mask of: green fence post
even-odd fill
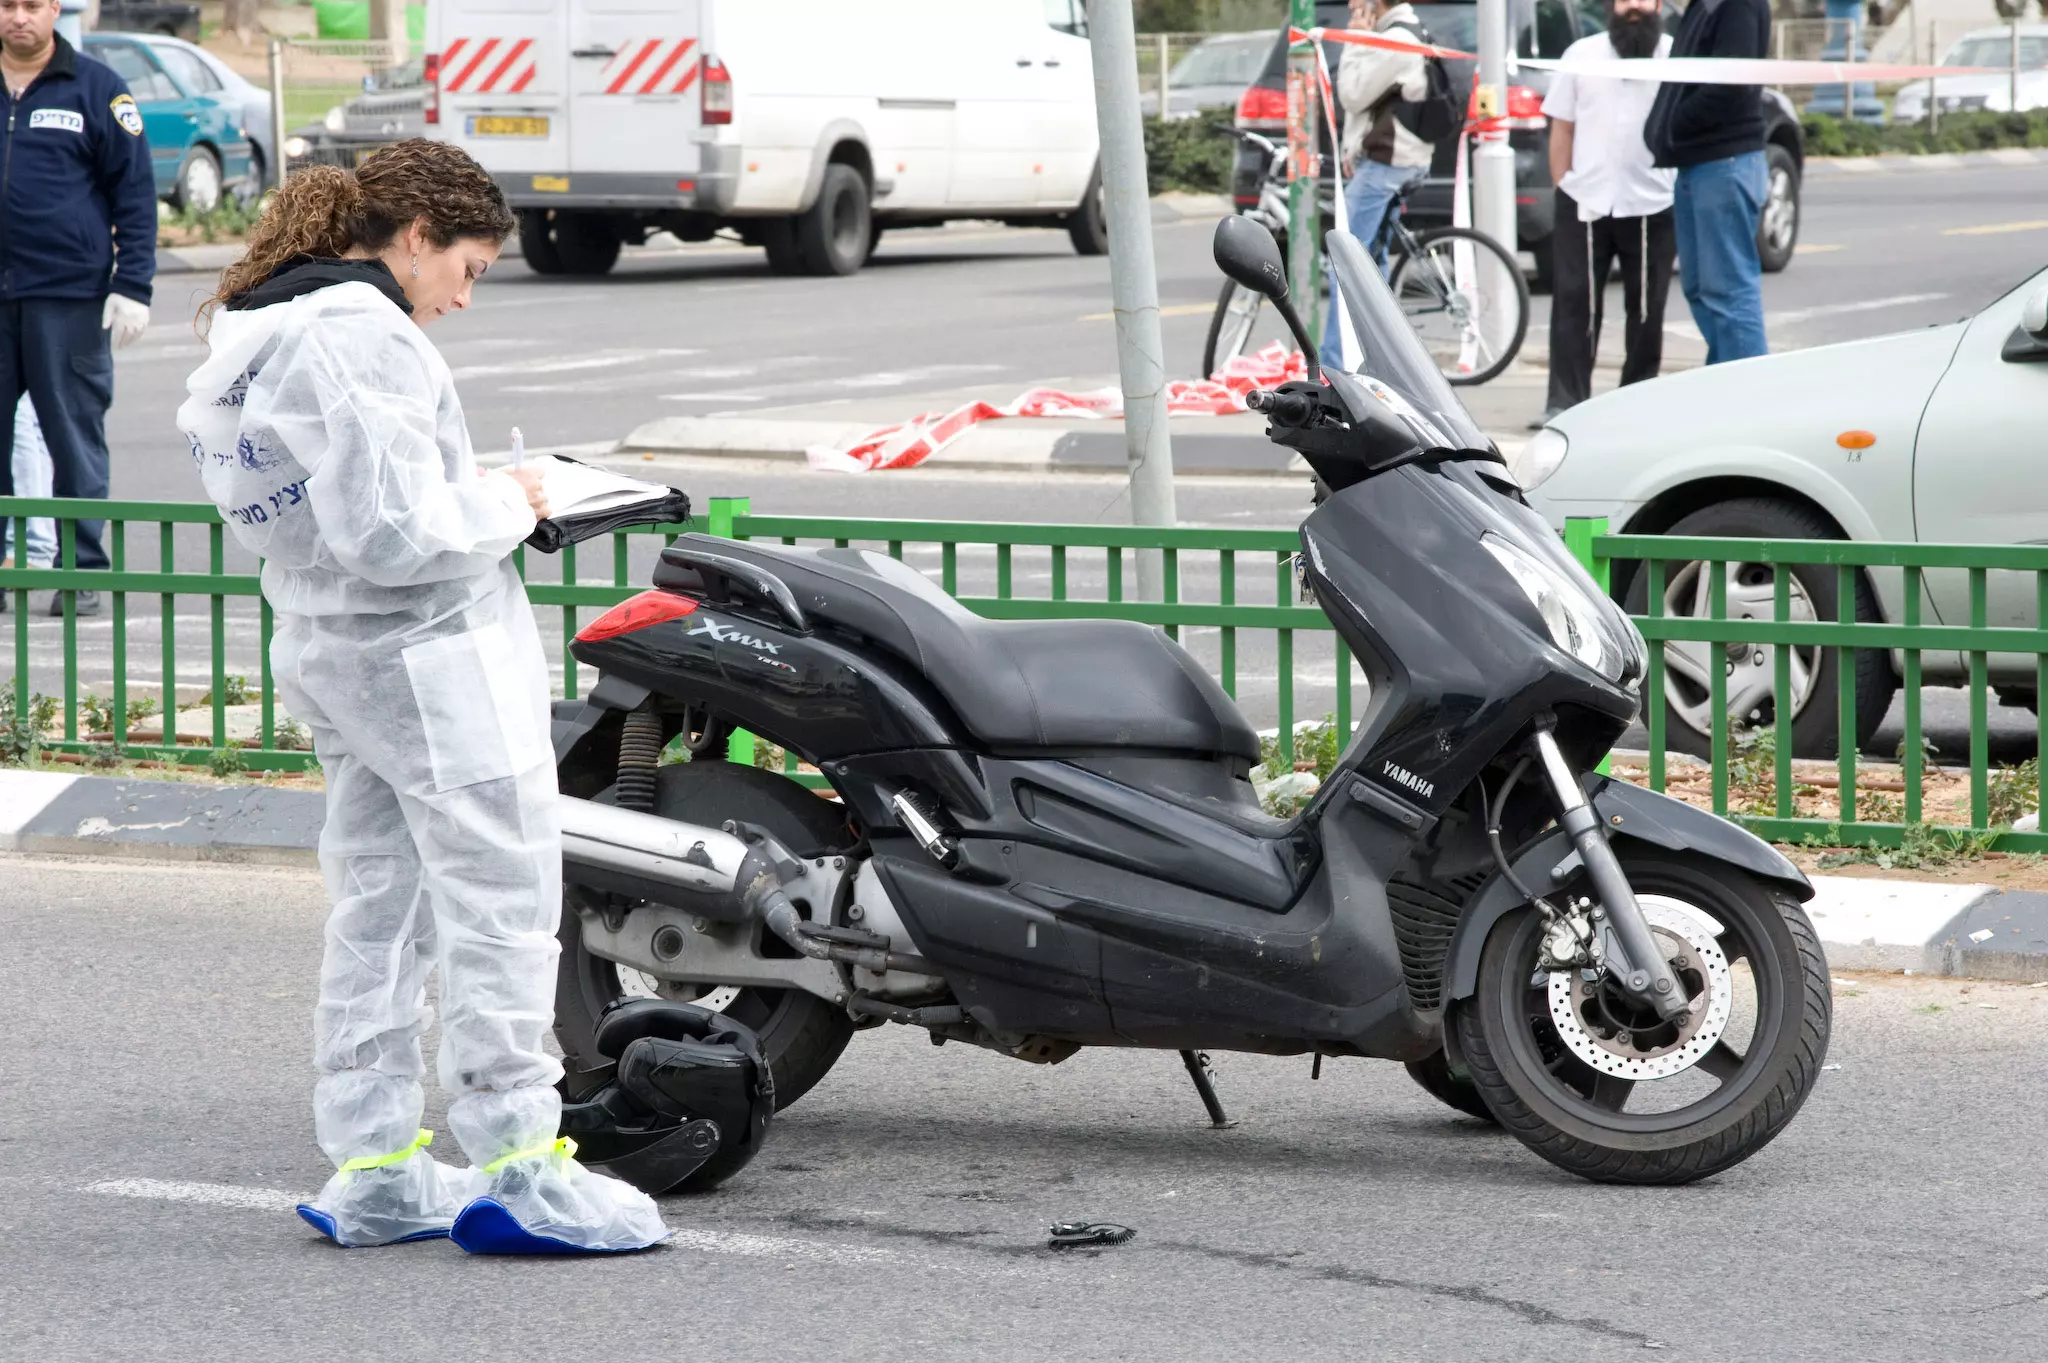
[[[750,497],[713,497],[708,499],[704,517],[704,531],[711,535],[724,538],[734,538],[735,518],[750,514]],[[728,738],[726,761],[752,766],[756,759],[756,740],[754,735],[744,729],[736,729]]]
[[[1610,561],[1597,550],[1596,539],[1607,534],[1609,523],[1607,517],[1566,517],[1564,535],[1567,548],[1586,570],[1603,592],[1610,591]],[[1611,771],[1611,755],[1602,757],[1596,768],[1601,775],[1608,775]]]

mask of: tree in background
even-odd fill
[[[234,33],[239,43],[247,48],[262,32],[258,14],[261,0],[225,0],[222,26],[224,30]]]

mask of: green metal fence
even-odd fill
[[[1938,650],[1967,656],[1970,709],[1968,817],[1943,826],[1991,835],[2003,850],[2048,851],[2048,835],[1997,830],[1991,822],[1987,657],[2001,652],[2033,655],[2037,683],[2048,684],[2048,547],[1900,545],[1821,541],[1717,540],[1605,535],[1604,521],[1569,523],[1566,542],[1604,584],[1618,563],[1647,576],[1647,612],[1637,620],[1652,650],[1644,689],[1648,784],[1662,790],[1668,784],[1665,644],[1742,644],[1774,651],[1776,694],[1788,694],[1794,648],[1902,651],[1904,692],[1903,809],[1897,820],[1858,818],[1857,754],[1846,746],[1835,767],[1836,803],[1826,818],[1798,813],[1788,707],[1777,707],[1771,809],[1731,808],[1731,734],[1720,669],[1712,668],[1711,803],[1775,839],[1894,845],[1923,820],[1921,653]],[[112,696],[90,701],[80,679],[80,619],[64,595],[57,714],[47,746],[57,751],[203,764],[228,751],[251,770],[292,770],[311,765],[277,711],[266,658],[273,625],[254,573],[227,573],[225,528],[212,506],[0,498],[0,516],[57,518],[63,567],[0,569],[0,589],[12,599],[12,705],[18,715],[32,696],[30,592],[103,592]],[[1160,626],[1178,638],[1198,630],[1221,685],[1236,697],[1250,640],[1271,653],[1276,683],[1269,710],[1284,761],[1293,759],[1302,661],[1311,652],[1334,663],[1329,711],[1340,733],[1349,733],[1354,712],[1353,663],[1321,612],[1296,600],[1294,530],[1039,525],[754,515],[746,499],[712,499],[696,528],[733,538],[866,546],[931,562],[942,587],[982,616],[1013,619],[1124,618]],[[591,615],[638,591],[633,552],[675,537],[684,526],[641,527],[520,564],[536,607],[558,609],[565,696],[576,697],[586,682],[566,646]],[[129,742],[130,632],[154,630],[164,694],[175,697],[181,601],[203,602],[211,728],[198,744]],[[1827,621],[1793,619],[1788,573],[1776,572],[1773,620],[1729,619],[1721,564],[1830,567],[1843,585],[1841,617]],[[1903,575],[1904,618],[1897,625],[1854,620],[1855,574],[1895,570]],[[1951,570],[1968,575],[1969,624],[1922,623],[1921,595],[1926,573]],[[1991,574],[2030,575],[2038,608],[2032,626],[1989,624]],[[1668,616],[1662,586],[1674,564],[1710,564],[1708,610],[1699,616]],[[237,666],[252,676],[261,720],[251,741],[231,746],[226,701]],[[108,519],[109,570],[75,568],[74,519]],[[1136,556],[1159,554],[1164,588],[1161,601],[1128,600]],[[1843,729],[1854,732],[1853,667],[1838,667]],[[110,714],[110,733],[97,739],[84,723],[89,703]],[[969,553],[993,560],[991,572],[962,570]]]

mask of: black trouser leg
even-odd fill
[[[1591,224],[1579,222],[1577,203],[1561,189],[1554,191],[1556,200],[1552,238],[1553,276],[1550,334],[1550,371],[1546,410],[1564,410],[1586,400],[1591,394],[1592,374],[1604,309],[1604,287],[1614,250],[1602,230],[1605,220]]]
[[[105,416],[112,399],[113,365],[109,333],[100,326],[104,300],[36,298],[13,304],[21,309],[17,332],[18,362],[51,454],[54,475],[53,490],[57,497],[106,499],[109,491],[109,456],[104,433]],[[76,526],[76,567],[101,570],[110,564],[102,542],[104,520],[78,520]]]
[[[14,494],[12,467],[13,438],[16,409],[25,386],[20,349],[22,301],[0,302],[0,495],[9,496]]]
[[[1659,376],[1665,308],[1675,268],[1676,242],[1673,215],[1670,209],[1645,217],[1609,220],[1617,254],[1621,264],[1627,310],[1625,330],[1626,355],[1620,381],[1624,385]]]

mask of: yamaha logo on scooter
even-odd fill
[[[1423,779],[1406,769],[1391,762],[1384,762],[1383,767],[1383,775],[1414,792],[1426,800],[1434,797],[1434,786],[1432,782]]]
[[[736,643],[770,655],[779,654],[781,646],[712,619],[704,618],[699,624],[687,631],[688,636],[708,635],[716,643]]]

